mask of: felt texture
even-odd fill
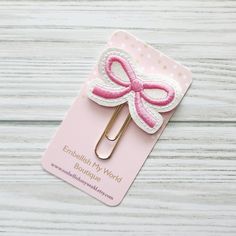
[[[100,105],[111,107],[117,106],[127,102],[129,107],[129,111],[133,120],[137,125],[139,127],[146,132],[152,134],[156,132],[161,126],[163,122],[162,116],[160,113],[169,111],[175,108],[181,100],[181,95],[180,97],[181,90],[177,83],[169,77],[158,74],[154,75],[145,75],[140,72],[138,67],[133,63],[133,59],[123,50],[114,48],[109,48],[102,54],[98,65],[100,74],[102,79],[95,79],[89,84],[88,95],[89,98]],[[113,64],[118,63],[126,75],[126,80],[113,71]],[[149,90],[162,90],[166,96],[152,98],[147,92]]]

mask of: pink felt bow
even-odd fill
[[[165,83],[150,82],[146,82],[137,77],[132,67],[126,59],[117,55],[110,55],[107,59],[105,65],[105,71],[109,79],[116,84],[119,85],[119,89],[115,89],[112,87],[107,89],[98,85],[94,86],[92,92],[95,95],[104,99],[109,100],[120,98],[126,95],[132,91],[134,92],[134,104],[135,110],[139,117],[152,129],[158,122],[149,110],[144,107],[143,100],[144,100],[148,103],[157,106],[162,107],[166,106],[172,102],[175,96],[175,91],[172,87]],[[163,99],[153,99],[147,96],[144,92],[145,89],[155,89],[164,90],[166,93],[166,97]],[[125,81],[121,79],[112,72],[112,65],[114,62],[118,62],[126,73],[130,81]]]

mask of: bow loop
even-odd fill
[[[109,78],[115,83],[121,86],[126,87],[130,86],[130,83],[133,80],[136,78],[135,74],[132,68],[128,62],[124,60],[125,59],[119,56],[112,55],[108,57],[105,66],[105,70]],[[124,81],[113,73],[112,70],[112,66],[115,62],[119,63],[125,72],[128,77],[130,81],[130,82],[126,82]]]
[[[155,89],[164,91],[166,94],[167,95],[163,98],[155,99],[151,98],[144,92],[142,93],[142,97],[149,103],[153,105],[160,106],[165,106],[172,102],[175,96],[175,92],[170,85],[169,85],[165,83],[160,83],[162,82],[157,83],[149,82],[150,83],[145,83],[143,84],[143,88],[149,90],[153,90]]]

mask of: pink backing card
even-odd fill
[[[149,134],[141,130],[132,120],[125,132],[111,158],[106,160],[98,159],[94,152],[94,148],[112,115],[114,108],[103,107],[88,99],[87,94],[87,82],[100,76],[96,66],[82,88],[79,95],[75,100],[50,143],[42,158],[42,165],[44,169],[58,177],[80,189],[104,203],[110,206],[116,206],[121,202],[135,178],[160,136],[169,120],[176,108],[169,112],[161,113],[164,119],[162,127],[154,134]],[[183,97],[192,82],[191,72],[186,68],[152,47],[139,40],[132,35],[124,31],[117,31],[111,37],[107,44],[106,48],[118,48],[127,52],[133,59],[136,63],[138,67],[142,69],[145,74],[152,74],[167,75],[177,82],[182,90]],[[123,116],[128,113],[127,108]]]

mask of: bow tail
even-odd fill
[[[143,103],[141,98],[140,93],[135,93],[134,103],[136,110],[136,111],[138,115],[150,128],[154,128],[156,125],[158,121],[158,120],[151,112],[146,109]]]

